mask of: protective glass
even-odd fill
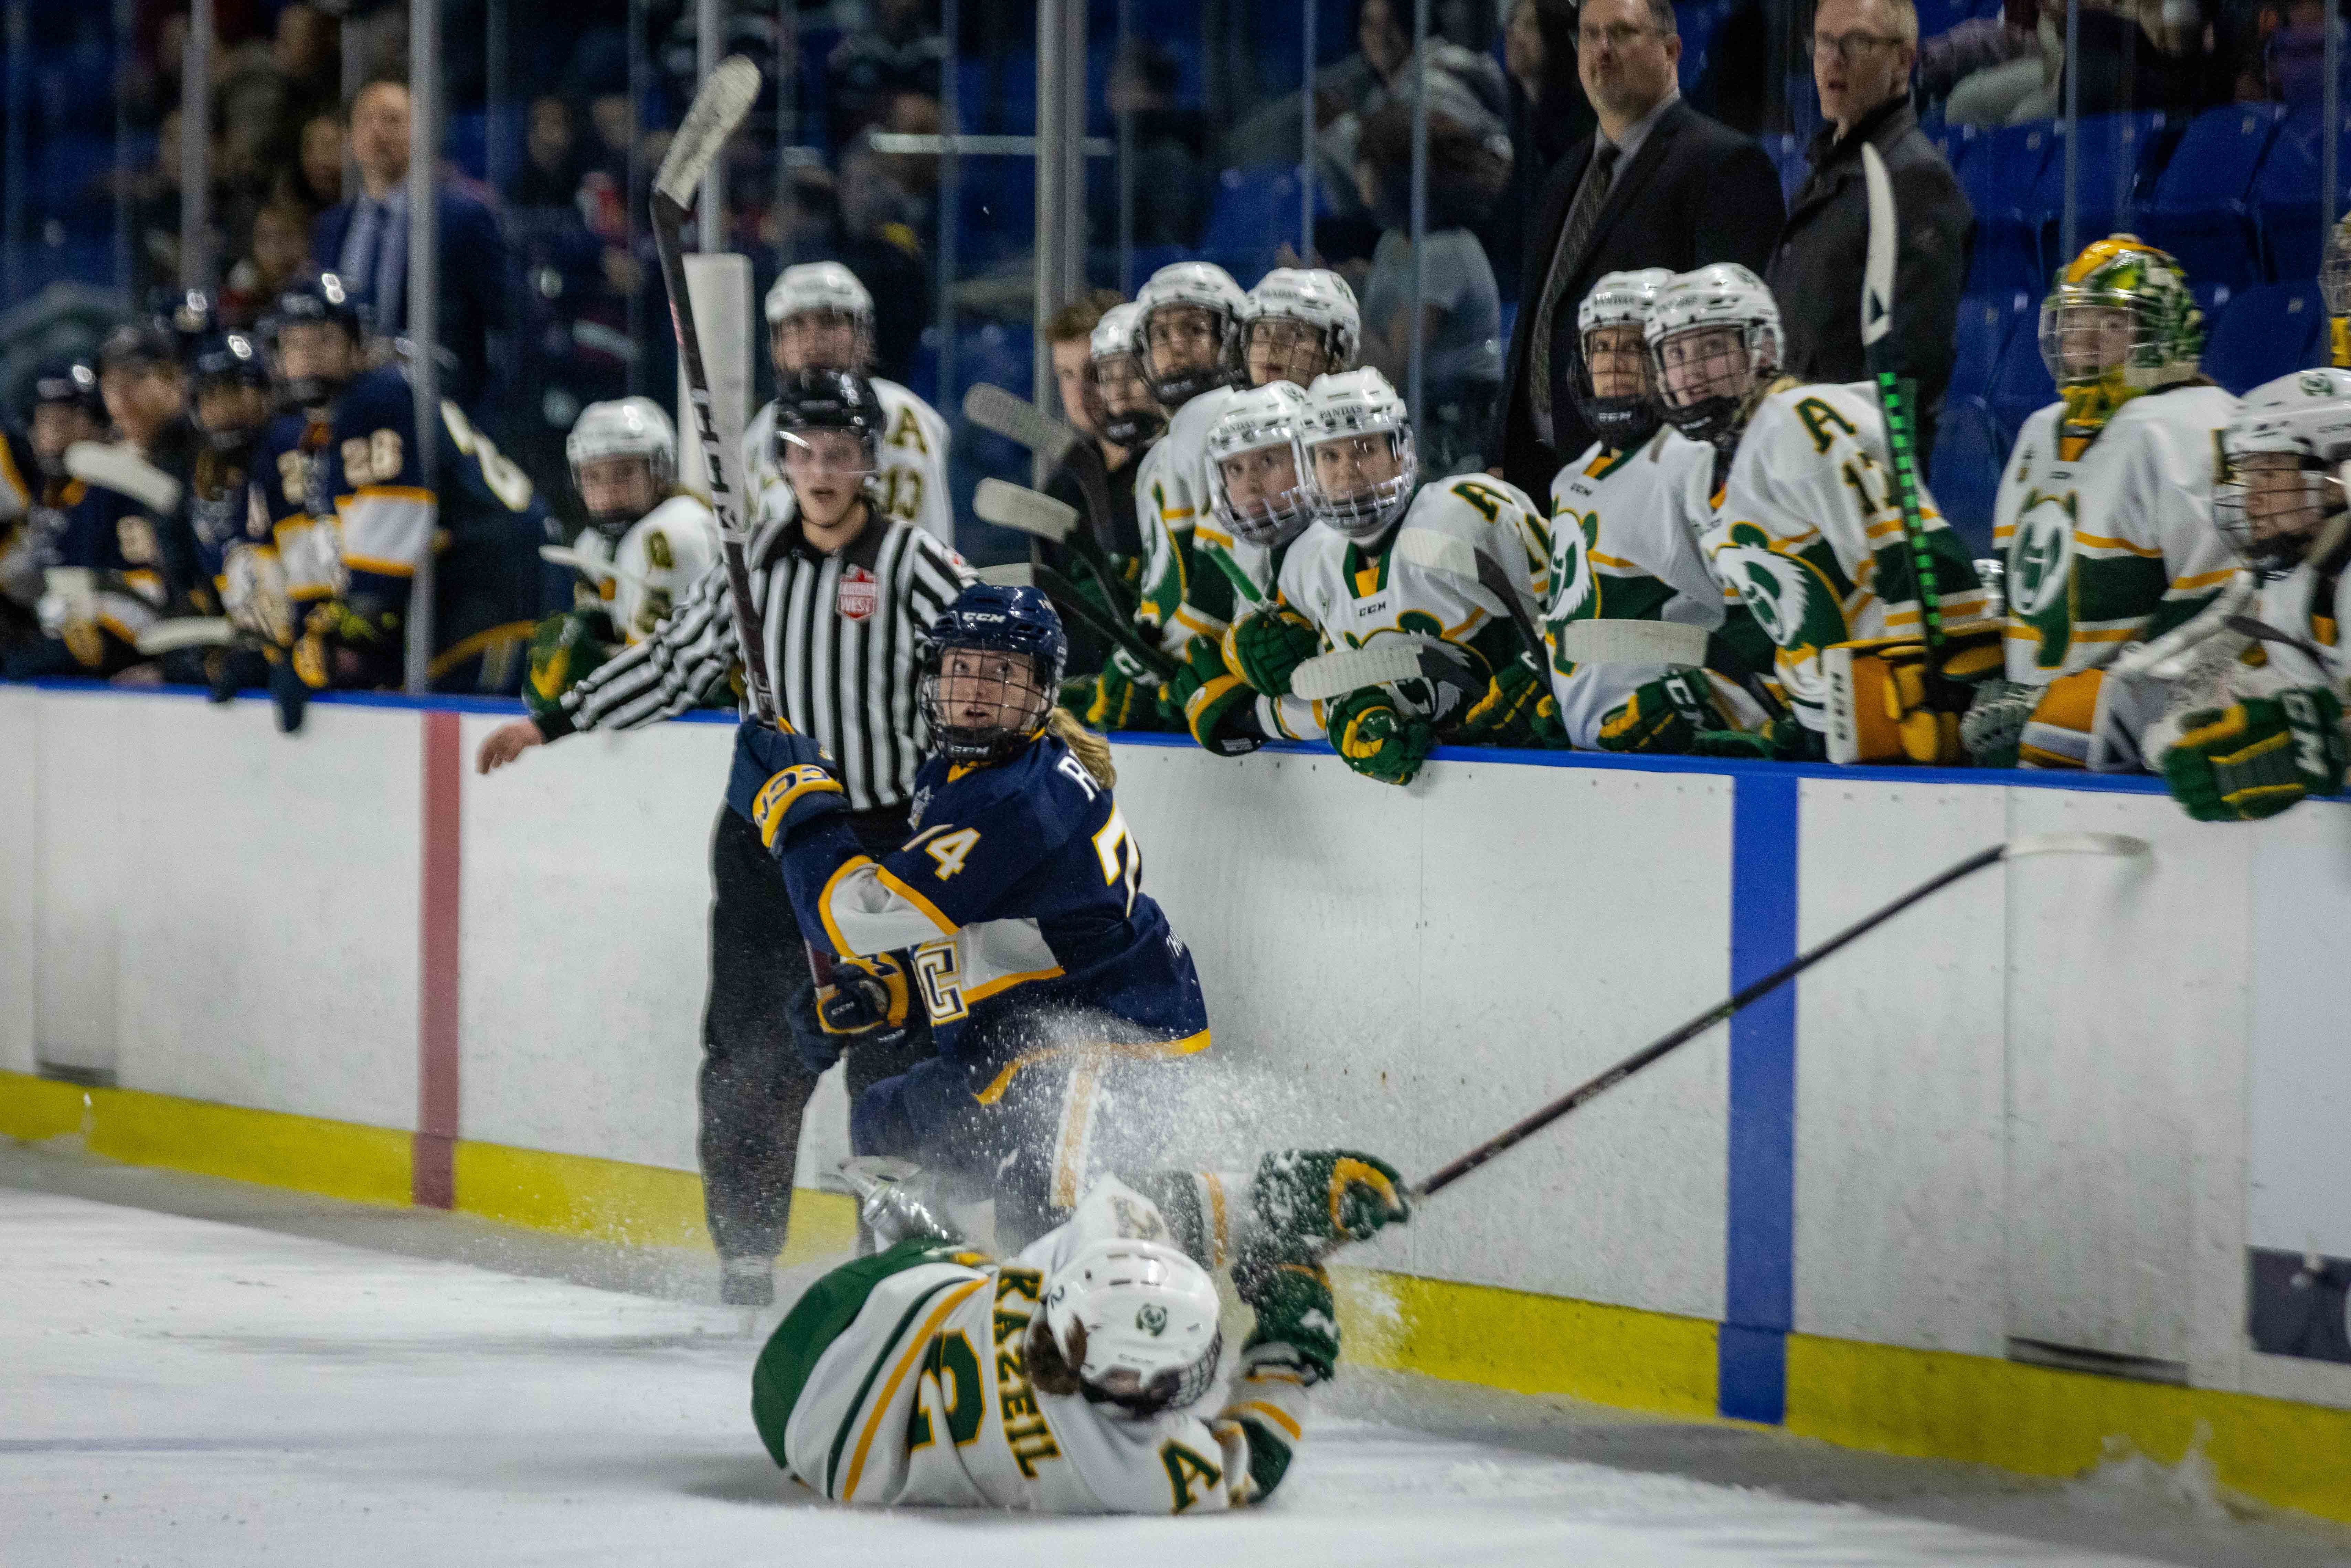
[[[2292,452],[2260,452],[2233,456],[2214,495],[2215,525],[2247,564],[2267,571],[2288,571],[2302,561],[2327,516],[2346,505],[2340,482],[2315,461]]]
[[[956,761],[992,758],[1038,733],[1057,695],[1043,685],[1029,654],[992,648],[938,646],[930,653],[917,691],[934,747]]]
[[[1250,322],[1245,340],[1245,359],[1251,384],[1260,386],[1286,380],[1304,387],[1332,367],[1323,330],[1305,322],[1288,318],[1268,317]]]

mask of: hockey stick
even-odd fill
[[[1003,586],[1035,586],[1049,595],[1062,613],[1117,646],[1159,680],[1167,682],[1181,666],[1176,659],[1144,641],[1136,631],[1086,598],[1071,580],[1049,566],[1017,563],[981,570],[983,580]]]
[[[237,642],[238,631],[225,617],[188,616],[160,620],[141,631],[134,641],[138,652],[146,654],[157,654],[194,647],[227,646]]]
[[[1337,650],[1303,660],[1292,672],[1290,695],[1309,701],[1330,700],[1364,688],[1415,678],[1458,690],[1471,705],[1484,696],[1486,687],[1473,678],[1466,662],[1444,650],[1446,645],[1424,638],[1385,638],[1367,647]]]
[[[1918,494],[1916,464],[1916,382],[1900,375],[1899,344],[1891,334],[1898,235],[1898,218],[1889,175],[1876,148],[1865,140],[1862,150],[1868,213],[1865,276],[1861,298],[1861,333],[1866,365],[1877,386],[1903,534],[1909,551],[1921,612],[1928,679],[1941,685],[1946,636],[1938,580],[1928,545]]]
[[[550,564],[578,571],[593,583],[610,580],[641,589],[646,586],[645,579],[617,566],[615,562],[597,558],[569,547],[543,545],[538,548],[539,558]]]
[[[171,512],[178,507],[183,488],[178,479],[145,460],[125,444],[85,441],[70,444],[62,458],[67,474],[74,479],[128,497],[158,512]]]
[[[2145,841],[2120,834],[2058,832],[2021,836],[1980,851],[1905,894],[1615,1064],[1418,1182],[1412,1190],[1416,1198],[1431,1196],[1729,1018],[1901,912],[1994,862],[2046,854],[2144,855],[2151,849]]]
[[[974,513],[983,520],[1067,547],[1083,559],[1113,597],[1122,616],[1131,618],[1134,608],[1108,558],[1090,530],[1080,528],[1077,510],[1055,497],[992,477],[981,479],[974,494]]]
[[[673,325],[711,490],[707,499],[716,520],[728,581],[735,628],[745,664],[747,689],[755,716],[785,729],[771,684],[746,558],[748,535],[743,507],[747,493],[740,462],[739,432],[719,430],[679,244],[681,229],[705,172],[747,115],[760,90],[760,69],[745,57],[730,55],[705,80],[684,115],[655,178],[651,204],[653,234]]]
[[[1473,580],[1501,604],[1539,670],[1547,666],[1550,655],[1547,643],[1505,569],[1489,554],[1463,539],[1431,528],[1402,528],[1393,547],[1400,559],[1426,570]]]
[[[1646,620],[1593,619],[1567,622],[1554,632],[1560,656],[1573,664],[1658,664],[1696,666],[1705,664],[1708,635],[1704,628],[1685,623]]]
[[[1100,551],[1106,555],[1114,540],[1107,471],[1097,445],[1063,423],[1052,419],[1033,403],[991,383],[979,383],[966,392],[963,413],[971,423],[1040,455],[1050,466],[1067,466],[1074,476],[1086,504],[1092,537]]]

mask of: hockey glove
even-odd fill
[[[1825,759],[1824,737],[1792,717],[1779,717],[1768,720],[1760,730],[1710,730],[1696,736],[1692,747],[1693,755],[1735,759],[1785,761],[1816,761]]]
[[[329,600],[310,608],[292,648],[292,667],[306,686],[314,692],[336,686],[345,689],[366,689],[395,683],[396,664],[402,655],[401,615],[386,606],[363,601]]]
[[[1251,1183],[1251,1214],[1257,1243],[1282,1260],[1313,1260],[1329,1248],[1343,1242],[1365,1240],[1387,1226],[1404,1223],[1411,1217],[1403,1177],[1394,1166],[1372,1155],[1353,1151],[1293,1149],[1265,1154]]]
[[[1701,735],[1737,727],[1718,703],[1710,678],[1701,669],[1681,669],[1638,687],[1621,705],[1604,716],[1595,739],[1600,748],[1613,751],[1685,755],[1694,750]]]
[[[1228,627],[1223,642],[1224,663],[1259,693],[1273,697],[1290,695],[1290,681],[1298,665],[1321,652],[1321,635],[1314,626],[1297,612],[1282,606],[1275,606],[1244,616]]]
[[[830,1035],[880,1037],[881,1033],[903,1031],[910,1012],[910,990],[905,969],[895,955],[883,954],[871,956],[844,956],[833,962],[831,983],[816,988],[816,1009],[821,1029]]]
[[[1399,714],[1384,687],[1367,687],[1339,700],[1330,716],[1328,733],[1340,758],[1352,769],[1367,778],[1400,786],[1411,783],[1435,745],[1434,729],[1425,721]]]
[[[1081,716],[1089,727],[1101,731],[1155,727],[1156,686],[1132,656],[1123,650],[1113,650],[1096,681],[1094,697]]]
[[[1531,653],[1521,652],[1516,659],[1503,664],[1489,681],[1485,695],[1466,713],[1458,737],[1467,743],[1564,749],[1569,744],[1547,670],[1537,664]]]
[[[841,785],[831,770],[830,757],[814,739],[752,718],[739,725],[727,789],[728,807],[759,829],[765,847],[780,857],[793,829],[847,808]]]
[[[526,708],[534,719],[544,719],[560,708],[560,700],[565,692],[604,662],[607,649],[595,622],[606,619],[599,614],[576,611],[549,617],[540,622],[531,640],[528,677],[522,692]]]
[[[1340,1333],[1329,1278],[1320,1262],[1282,1260],[1261,1248],[1245,1247],[1232,1269],[1236,1291],[1243,1302],[1256,1309],[1257,1325],[1243,1346],[1244,1354],[1261,1346],[1286,1347],[1292,1354],[1265,1359],[1287,1360],[1307,1387],[1333,1375],[1340,1349]]]
[[[2297,687],[2221,709],[2200,709],[2182,716],[2180,737],[2162,755],[2161,767],[2171,792],[2191,817],[2205,821],[2254,821],[2282,812],[2308,795],[2336,793],[2345,781],[2346,755],[2340,701],[2325,687]]]
[[[1171,699],[1179,706],[1185,726],[1202,747],[1221,756],[1238,757],[1259,748],[1267,738],[1256,716],[1257,691],[1227,668],[1218,641],[1204,636],[1195,638],[1186,647],[1186,661],[1165,688]]]
[[[850,1041],[848,1038],[827,1030],[820,1009],[819,987],[811,980],[794,988],[786,1004],[792,1045],[811,1077],[820,1077],[838,1062]]]
[[[1960,741],[1974,766],[2004,768],[2016,767],[2021,737],[2042,696],[2043,687],[2003,679],[1988,682],[1980,687],[1960,725]]]

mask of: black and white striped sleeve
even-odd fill
[[[631,728],[684,713],[697,705],[739,655],[726,569],[723,559],[712,564],[684,600],[643,642],[629,647],[588,674],[564,695],[559,710],[538,721],[549,740],[575,730]]]

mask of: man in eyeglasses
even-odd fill
[[[1788,372],[1807,382],[1853,383],[1867,377],[1858,317],[1869,221],[1860,147],[1872,143],[1885,160],[1893,184],[1899,234],[1893,326],[1903,373],[1917,382],[1921,459],[1932,450],[1935,422],[1953,363],[1956,316],[1971,250],[1975,217],[1947,162],[1919,131],[1908,89],[1919,32],[1913,0],[1820,0],[1813,29],[1813,68],[1825,124],[1809,148],[1810,175],[1793,200],[1766,277],[1782,313]]]
[[[1546,181],[1526,230],[1520,310],[1513,333],[1504,392],[1484,451],[1498,455],[1492,472],[1535,496],[1546,495],[1556,473],[1596,439],[1579,413],[1569,381],[1577,346],[1577,306],[1604,274],[1656,267],[1684,273],[1719,261],[1761,270],[1784,218],[1780,182],[1771,160],[1753,141],[1683,103],[1676,83],[1682,46],[1671,0],[1583,0],[1578,18],[1577,71],[1599,122],[1595,132],[1567,150]]]

